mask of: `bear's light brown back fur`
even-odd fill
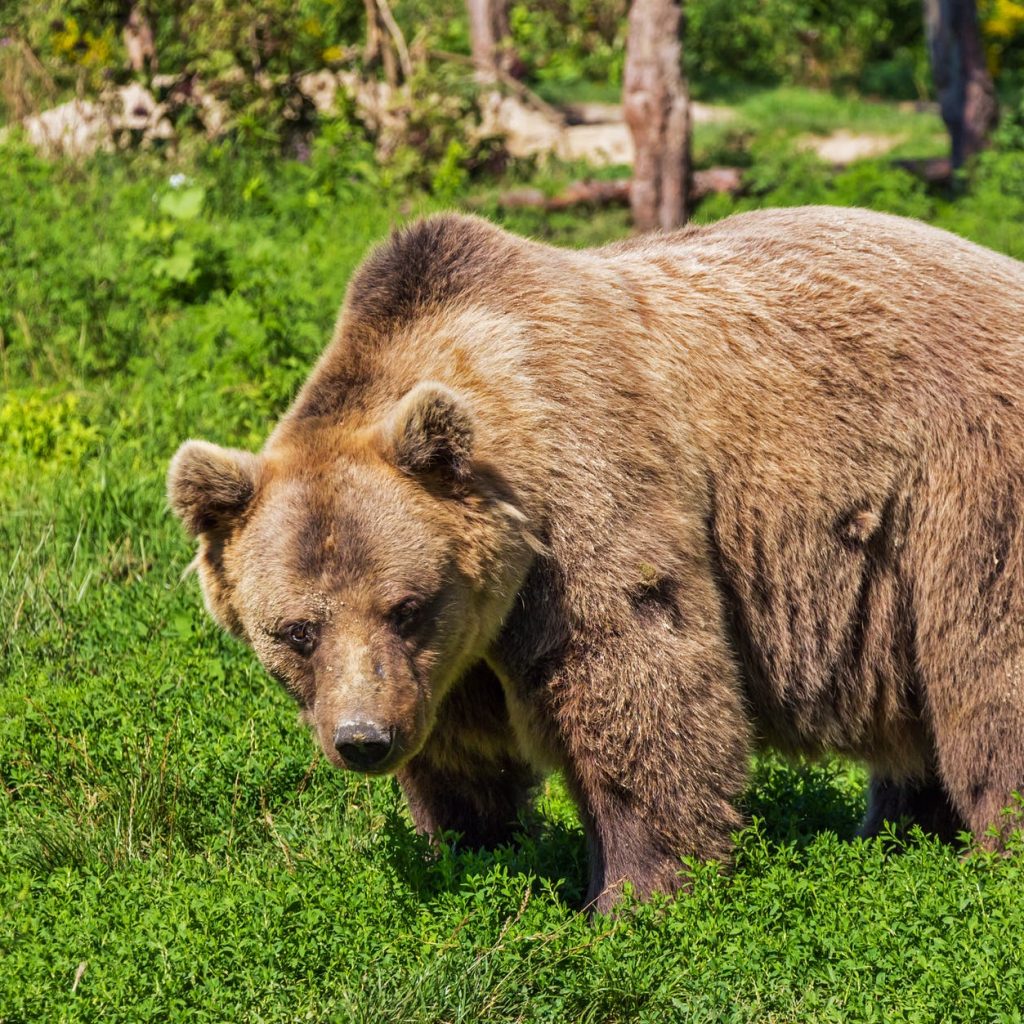
[[[352,721],[386,724],[393,751],[381,770],[397,770],[420,828],[457,828],[475,842],[501,839],[540,769],[562,768],[587,826],[592,865],[589,899],[606,908],[625,879],[640,893],[677,886],[680,854],[726,858],[753,742],[799,752],[845,751],[873,766],[873,800],[865,830],[901,814],[951,836],[965,826],[982,833],[1024,783],[1024,542],[1019,511],[1024,491],[1024,266],[920,223],[858,210],[812,208],[748,213],[713,225],[577,253],[537,245],[470,217],[436,217],[400,232],[371,255],[350,285],[334,340],[259,457],[186,444],[171,467],[171,503],[201,540],[200,570],[211,612],[250,643],[302,701],[329,755],[346,764],[339,738]],[[314,651],[283,652],[280,621],[299,615],[315,632]],[[394,609],[410,599],[422,620],[407,637]]]

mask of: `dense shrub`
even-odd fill
[[[861,84],[882,94],[915,97],[930,87],[919,0],[836,0],[686,0],[686,62],[691,79],[698,90],[720,89],[724,82],[756,84],[792,83],[837,86]],[[622,83],[628,0],[602,0],[597,4],[574,0],[544,0],[540,3],[512,4],[512,28],[517,48],[537,80],[563,82],[585,81]]]
[[[303,248],[306,231],[318,224],[326,243],[331,221],[352,208],[358,226],[375,182],[372,161],[365,159],[365,175],[339,161],[325,136],[308,164],[238,160],[236,152],[212,150],[190,174],[154,176],[140,167],[131,173],[111,158],[97,159],[81,173],[69,174],[16,146],[3,147],[0,181],[0,338],[4,338],[4,367],[19,378],[41,382],[55,372],[85,385],[129,369],[141,354],[145,369],[176,364],[180,374],[228,383],[240,375],[258,381],[267,402],[281,401],[296,383],[297,358],[314,351],[339,295],[330,279],[331,261],[317,263],[317,251]],[[42,266],[47,268],[47,302],[38,306],[33,298]],[[187,366],[178,361],[182,347],[191,354]]]
[[[585,80],[621,84],[624,63],[627,27],[628,0],[545,0],[539,3],[516,3],[511,6],[510,20],[517,51],[539,81],[571,82]]]
[[[339,49],[362,40],[364,12],[360,0],[240,0],[174,0],[140,5],[150,25],[160,70],[168,73],[197,72],[207,77],[220,77],[233,69],[277,75],[324,65],[338,56]],[[0,5],[0,26],[7,32],[18,32],[47,64],[48,70],[63,83],[76,84],[84,71],[95,71],[109,78],[124,73],[126,57],[121,31],[132,5],[118,0],[45,0],[41,3]]]
[[[919,0],[688,0],[686,52],[690,73],[697,86],[723,82],[829,84],[863,83],[878,92],[914,96],[927,87]],[[161,72],[198,75],[205,81],[215,81],[220,94],[253,134],[282,131],[282,121],[301,121],[310,114],[290,86],[296,74],[357,56],[365,31],[364,4],[351,0],[333,4],[327,0],[246,0],[241,4],[222,0],[175,1],[147,7]],[[537,3],[512,2],[509,10],[513,39],[529,78],[540,83],[598,82],[618,86],[623,70],[628,0],[541,0]],[[128,75],[121,30],[128,6],[113,0],[48,0],[41,4],[0,6],[0,32],[31,44],[57,89],[97,87]],[[418,37],[442,49],[468,52],[468,26],[463,0],[395,0],[395,15],[409,38]],[[1018,59],[1018,24],[1006,10],[992,16],[1000,62],[1011,68]],[[13,78],[6,74],[0,102],[11,112]],[[14,47],[0,57],[10,72],[18,52]],[[30,78],[33,70],[23,67],[14,78]]]
[[[741,80],[749,83],[772,84],[781,82],[836,86],[866,83],[870,89],[911,98],[928,89],[927,59],[924,48],[920,0],[732,0],[691,0],[687,5],[687,65],[695,84]]]

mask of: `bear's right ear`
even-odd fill
[[[379,429],[380,441],[388,457],[404,472],[414,475],[436,473],[452,482],[462,484],[471,476],[474,436],[473,416],[465,400],[446,386],[432,381],[425,381],[416,386],[401,399]]]
[[[191,535],[196,536],[224,527],[244,511],[254,494],[258,458],[251,453],[233,449],[227,449],[204,441],[189,440],[180,447],[170,463],[167,483],[169,504]]]

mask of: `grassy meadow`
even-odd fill
[[[195,578],[181,579],[192,550],[165,506],[164,471],[177,444],[192,435],[239,447],[258,447],[325,343],[348,277],[368,247],[400,219],[463,200],[510,227],[563,245],[597,244],[629,230],[624,210],[502,214],[493,189],[401,199],[372,166],[337,156],[343,140],[324,138],[307,164],[250,161],[228,147],[213,147],[178,180],[157,159],[100,157],[77,169],[43,162],[13,140],[0,146],[0,926],[0,1022],[72,1021],[603,1022],[1018,1022],[1024,1021],[1024,848],[1011,857],[967,856],[918,834],[909,841],[852,839],[865,799],[863,770],[840,760],[798,765],[765,756],[755,765],[734,871],[698,867],[691,894],[592,921],[578,913],[586,861],[582,829],[558,779],[548,781],[517,845],[489,853],[433,849],[413,832],[395,782],[339,774],[318,758],[291,702],[242,646],[221,634],[204,613]],[[792,145],[792,134],[850,127],[902,131],[899,110],[844,105],[813,93],[766,91],[738,103],[738,121],[697,135],[697,158],[707,164],[740,147],[753,154],[749,195],[709,199],[696,213],[702,221],[754,206],[820,202],[866,205],[924,218],[1024,258],[1024,166],[1012,125],[955,201],[882,162],[866,161],[836,173]],[[934,119],[908,127],[908,142],[942,151]],[[548,168],[538,183],[553,192],[579,169]],[[784,131],[780,109],[802,110]]]

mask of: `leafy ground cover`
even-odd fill
[[[211,152],[179,182],[164,166],[102,160],[77,171],[46,165],[13,143],[0,151],[0,697],[0,1021],[838,1021],[1021,1021],[1024,1013],[1024,857],[963,856],[928,839],[853,841],[864,799],[862,770],[840,761],[793,765],[762,757],[745,800],[750,816],[732,873],[699,868],[690,896],[631,909],[615,920],[588,921],[576,912],[585,879],[583,834],[560,781],[549,781],[517,845],[493,853],[434,851],[413,834],[394,782],[347,777],[317,759],[289,701],[247,653],[207,621],[194,580],[181,580],[191,552],[164,504],[166,460],[187,435],[240,446],[258,446],[328,336],[347,278],[367,247],[394,223],[439,201],[391,198],[375,169],[348,154],[342,167],[328,140],[309,164],[256,164],[229,150]],[[920,216],[1024,257],[1024,174],[1013,122],[964,195],[952,202],[881,162],[832,173],[768,135],[756,138],[751,195],[705,203],[698,220],[760,204],[852,202]],[[627,230],[621,210],[552,216],[522,211],[508,225],[560,244],[594,244]],[[577,169],[550,170],[543,184],[554,189]],[[504,216],[483,191],[483,212]]]

